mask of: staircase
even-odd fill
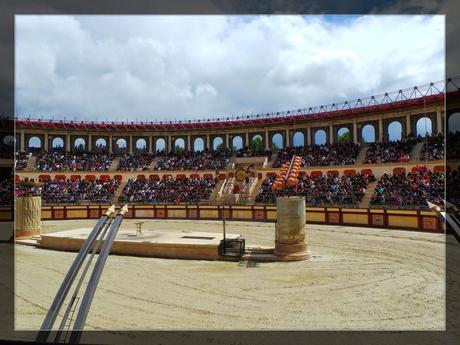
[[[149,169],[147,170],[152,171],[153,171],[159,159],[163,157],[155,157],[150,165]]]
[[[113,172],[117,170],[118,165],[120,161],[121,157],[115,157],[112,162],[108,170],[109,171]]]
[[[25,167],[24,171],[34,171],[37,159],[37,156],[31,155],[30,154],[29,160],[28,160],[26,168]]]
[[[30,246],[39,246],[41,241],[41,236],[39,235],[33,235],[31,238],[17,239],[15,241],[16,244],[18,244]]]
[[[256,197],[264,181],[264,179],[259,179],[256,185],[247,199],[247,204],[254,204],[255,200]]]
[[[419,161],[421,157],[421,153],[423,146],[424,143],[422,142],[418,142],[413,148],[410,154],[410,161]]]
[[[358,155],[356,160],[356,164],[361,164],[363,163],[366,156],[367,151],[370,145],[368,144],[362,144],[360,150],[359,154]]]
[[[358,205],[359,208],[368,208],[370,205],[370,203],[374,194],[375,190],[377,186],[377,180],[376,182],[372,182],[368,184],[368,186],[366,190],[366,193],[361,201]]]
[[[216,185],[214,189],[209,198],[210,203],[213,204],[217,201],[218,197],[218,193],[223,184],[226,180],[219,180]]]
[[[118,200],[119,196],[121,196],[125,187],[127,183],[126,180],[125,182],[121,182],[114,194],[112,198],[112,202],[116,203]]]

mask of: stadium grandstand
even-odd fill
[[[443,206],[445,182],[457,181],[460,152],[459,144],[460,133],[449,128],[450,119],[459,116],[460,102],[457,78],[436,82],[350,101],[281,112],[180,121],[136,122],[116,122],[72,121],[17,118],[15,138],[5,134],[1,139],[6,146],[16,144],[14,181],[39,181],[44,183],[32,191],[43,198],[43,219],[97,218],[104,204],[129,202],[133,206],[127,216],[134,218],[149,214],[157,218],[177,218],[218,219],[222,217],[221,206],[226,205],[230,211],[225,214],[232,219],[273,221],[276,217],[273,208],[277,195],[305,195],[310,215],[307,221],[320,223],[412,228],[439,231],[442,224],[432,215],[423,213],[428,201]],[[273,191],[272,185],[282,166],[294,156],[302,158],[297,184],[281,192]],[[391,215],[398,210],[404,210],[413,220],[403,224]],[[13,190],[12,181],[3,180],[0,185],[3,192]],[[446,94],[453,99],[452,108],[445,110],[444,104]],[[13,202],[2,193],[2,204]],[[24,187],[16,186],[16,196],[24,192]],[[238,177],[238,171],[245,171],[245,179]],[[11,160],[5,149],[1,157]],[[452,201],[458,203],[459,195],[452,195]],[[349,217],[360,212],[367,217]],[[445,165],[445,158],[450,158],[449,165]]]

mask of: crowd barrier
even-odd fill
[[[444,226],[435,213],[429,210],[407,210],[372,208],[319,207],[306,207],[306,224],[344,225],[395,229],[400,229],[444,233]],[[165,219],[221,220],[224,216],[227,220],[250,221],[275,222],[277,218],[276,207],[263,205],[245,206],[173,205],[163,205],[144,204],[140,205],[130,205],[129,210],[124,218]],[[42,220],[98,219],[109,205],[70,205],[60,206],[42,206]],[[0,220],[4,221],[13,220],[13,208],[0,208]]]

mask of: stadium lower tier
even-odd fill
[[[342,205],[367,207],[373,205],[381,206],[426,207],[428,201],[441,205],[444,197],[444,185],[447,178],[447,183],[457,183],[459,179],[459,171],[449,171],[447,175],[444,171],[433,172],[422,166],[407,173],[403,171],[383,174],[377,181],[372,173],[335,174],[319,175],[302,173],[298,178],[297,184],[280,191],[274,191],[271,187],[278,174],[272,174],[263,179],[258,190],[254,190],[254,202],[265,204],[275,204],[277,196],[305,196],[307,206]],[[15,191],[16,195],[41,195],[44,204],[64,204],[85,202],[100,203],[118,202],[123,203],[155,203],[178,204],[217,203],[219,178],[211,176],[204,177],[179,175],[174,176],[168,175],[153,175],[147,179],[143,176],[123,182],[117,178],[102,177],[85,179],[60,177],[42,180],[43,185],[31,187],[18,183]],[[249,178],[243,190],[238,190],[233,186],[234,178],[230,177],[220,183],[222,194],[241,193],[250,189],[249,185],[257,182],[254,177]],[[1,188],[12,191],[12,184],[2,180]],[[17,182],[32,182],[31,178]],[[455,194],[451,196],[457,201],[459,196]]]

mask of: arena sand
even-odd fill
[[[337,226],[307,225],[308,240],[313,257],[309,261],[285,263],[259,263],[179,260],[135,257],[111,255],[108,259],[84,329],[111,330],[260,330],[264,329],[295,330],[445,330],[445,250],[444,235],[404,231]],[[39,328],[56,292],[76,254],[16,245],[15,327],[19,330],[35,330]],[[227,232],[244,234],[247,246],[273,246],[274,223],[227,222]],[[179,230],[222,232],[221,222],[209,221],[159,221],[145,220],[144,229]],[[44,222],[44,233],[94,225],[94,220]],[[134,220],[125,220],[122,226],[135,232]]]

